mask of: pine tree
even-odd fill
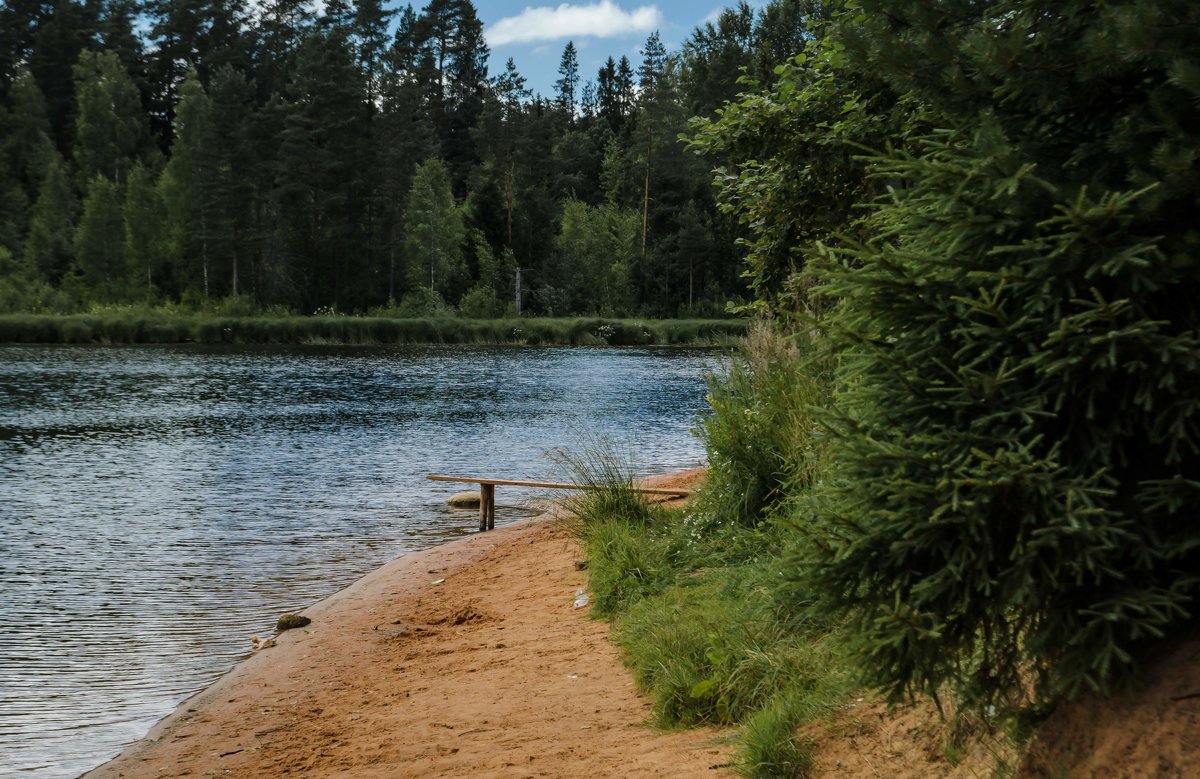
[[[227,64],[247,64],[242,26],[246,8],[242,0],[147,0],[145,10],[151,21],[149,36],[151,46],[148,59],[148,74],[155,89],[152,98],[152,116],[157,131],[166,146],[170,143],[176,105],[182,97],[180,90],[189,72],[193,72],[206,88],[215,69]]]
[[[643,60],[638,69],[639,85],[639,96],[643,96],[653,91],[665,72],[667,65],[667,52],[656,29],[648,38],[642,51]]]
[[[597,94],[597,87],[595,82],[589,80],[584,85],[582,91],[580,105],[581,116],[585,124],[599,115],[599,104]]]
[[[358,0],[355,7],[354,26],[354,37],[357,45],[358,61],[368,88],[368,104],[374,105],[382,87],[389,45],[389,24],[396,11],[385,9],[381,0]]]
[[[425,99],[427,89],[422,79],[420,42],[418,38],[418,18],[410,5],[400,12],[394,44],[389,53],[383,88],[381,113],[374,127],[374,143],[379,152],[379,180],[376,198],[379,203],[381,247],[387,258],[386,282],[377,288],[386,292],[386,300],[394,304],[403,284],[403,210],[414,172],[419,163],[433,156],[436,146],[435,132]]]
[[[216,273],[223,272],[228,281],[228,295],[236,296],[246,292],[243,278],[253,278],[254,272],[250,265],[257,247],[254,224],[256,187],[268,174],[267,166],[255,151],[253,133],[253,109],[254,87],[242,72],[226,64],[213,74],[209,93],[212,115],[212,161],[214,176],[211,186],[212,200],[212,236],[217,259]]]
[[[0,105],[8,104],[9,92],[23,64],[28,63],[34,44],[39,24],[45,11],[44,4],[39,0],[10,0],[0,6]]]
[[[706,117],[726,102],[734,100],[743,89],[738,82],[744,68],[750,65],[754,49],[754,11],[745,0],[740,0],[735,7],[722,10],[715,24],[710,22],[697,29],[684,44],[682,54],[685,91],[690,97],[688,108],[693,115]]]
[[[505,225],[503,246],[511,249],[512,243],[514,208],[516,203],[516,170],[515,151],[523,129],[524,109],[522,103],[530,97],[530,92],[525,86],[526,80],[517,70],[514,61],[510,57],[506,64],[505,72],[493,81],[493,90],[499,101],[495,104],[498,110],[489,115],[486,109],[480,123],[481,148],[485,149],[485,159],[489,157],[501,172],[505,215]]]
[[[0,156],[0,249],[6,251],[10,257],[20,257],[22,242],[26,231],[25,226],[28,219],[29,200],[16,177],[9,169],[9,163]],[[0,122],[4,115],[0,112]]]
[[[435,74],[429,85],[430,112],[437,130],[442,149],[456,191],[462,191],[470,166],[478,162],[470,131],[475,124],[483,105],[483,93],[487,86],[489,50],[484,39],[482,25],[470,0],[432,0],[420,17],[417,30],[428,66],[432,66]]]
[[[260,12],[255,50],[255,80],[259,88],[260,101],[264,102],[285,92],[292,76],[293,62],[301,42],[313,25],[314,15],[307,0],[268,0]]]
[[[152,90],[147,68],[144,46],[136,30],[139,15],[142,9],[140,0],[104,0],[103,9],[99,23],[99,35],[103,50],[116,53],[130,79],[137,89],[144,108],[148,107],[152,98]]]

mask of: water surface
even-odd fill
[[[465,486],[424,481],[428,471],[526,478],[560,478],[545,452],[605,434],[646,473],[698,465],[703,451],[689,431],[704,399],[703,371],[716,355],[695,350],[360,347],[0,347],[0,776],[73,777],[115,755],[192,692],[206,685],[248,652],[250,635],[268,632],[277,616],[328,595],[387,560],[470,531],[476,517],[444,508],[444,497]],[[532,496],[503,486],[498,490],[499,524],[519,516],[510,506]]]

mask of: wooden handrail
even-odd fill
[[[427,474],[427,480],[436,481],[475,483],[482,485],[498,485],[564,489],[587,490],[603,489],[605,485],[595,485],[554,482],[505,479],[494,479],[475,477],[464,477],[434,474]],[[686,488],[643,487],[630,486],[626,488],[640,493],[664,495],[685,496],[693,494],[693,490]]]

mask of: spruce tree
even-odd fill
[[[75,68],[76,91],[78,108],[74,149],[74,157],[79,181],[87,186],[99,174],[120,185],[137,158],[145,155],[149,148],[148,128],[138,92],[116,53],[105,52],[84,52]]]
[[[129,280],[129,295],[130,299],[150,301],[157,297],[162,284],[162,278],[165,262],[162,252],[162,237],[164,210],[157,188],[154,174],[151,170],[139,163],[131,170],[126,183],[122,214],[125,231],[124,253],[128,268]]]
[[[64,165],[56,153],[48,166],[30,215],[29,230],[23,247],[23,257],[36,266],[41,274],[53,284],[58,284],[71,265],[75,252],[74,227],[78,206]]]
[[[1200,5],[1169,0],[1106,3],[997,0],[918,4],[888,0],[862,0],[861,26],[844,31],[846,49],[867,70],[882,75],[920,109],[925,135],[869,161],[887,192],[868,224],[878,237],[840,253],[824,271],[824,291],[837,302],[825,326],[843,348],[829,497],[807,526],[821,554],[808,562],[809,583],[852,619],[850,629],[869,675],[896,698],[915,689],[935,694],[947,684],[975,703],[1021,703],[1110,688],[1126,675],[1147,643],[1194,628],[1200,594],[1200,528],[1192,519],[1200,491],[1200,227]]]
[[[576,93],[579,80],[578,57],[573,41],[568,41],[563,51],[558,69],[559,79],[555,82],[556,96],[556,104],[569,120],[573,120],[576,108]]]
[[[23,68],[18,71],[11,92],[11,107],[8,113],[0,119],[0,152],[4,157],[12,174],[22,190],[27,203],[33,202],[50,163],[56,153],[50,137],[50,127],[44,98],[32,74]]]
[[[45,16],[38,22],[33,44],[28,56],[28,66],[45,98],[52,139],[61,154],[69,160],[76,129],[76,112],[77,98],[74,74],[82,53],[96,49],[97,44],[96,35],[99,25],[96,17],[97,5],[69,0],[54,0]]]
[[[175,116],[174,143],[171,156],[159,183],[159,192],[164,204],[163,246],[178,292],[191,292],[207,300],[217,291],[214,238],[218,231],[214,221],[217,208],[216,186],[219,174],[215,156],[215,130],[212,104],[195,71],[190,71],[180,90],[180,100]]]
[[[129,287],[128,268],[126,264],[124,222],[117,187],[104,176],[97,175],[89,185],[75,238],[76,246],[75,259],[70,284],[83,299],[100,303],[113,303],[125,300]]]

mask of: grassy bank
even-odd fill
[[[726,375],[710,379],[709,412],[698,427],[711,466],[705,483],[685,510],[648,504],[631,488],[631,471],[603,447],[567,458],[578,478],[597,487],[572,502],[576,533],[586,551],[594,615],[608,620],[641,689],[653,698],[656,723],[666,728],[711,724],[736,727],[739,741],[737,768],[746,777],[789,779],[808,776],[814,760],[812,734],[836,728],[864,698],[875,698],[855,646],[860,637],[828,603],[835,594],[814,585],[806,569],[824,567],[828,545],[814,528],[854,519],[821,519],[834,453],[821,420],[831,412],[833,382],[828,358],[810,352],[805,343],[756,326]],[[947,697],[946,720],[921,721],[922,749],[943,756],[923,766],[929,775],[947,776],[970,753],[969,770],[997,776],[1011,775],[1013,753],[1008,736]]]
[[[857,686],[836,625],[809,612],[805,597],[785,574],[792,534],[786,518],[794,501],[812,490],[818,479],[819,449],[810,408],[827,396],[827,384],[791,343],[758,329],[728,375],[710,382],[712,410],[700,429],[711,467],[706,484],[686,510],[647,504],[629,488],[629,474],[609,452],[585,452],[569,461],[578,477],[598,486],[572,503],[577,532],[587,552],[594,615],[612,620],[615,639],[624,651],[640,687],[654,698],[656,724],[665,727],[711,724],[739,726],[741,735],[738,768],[749,777],[805,777],[810,763],[809,744],[795,736],[797,725],[839,709]]]
[[[481,320],[449,317],[418,319],[336,316],[227,316],[144,310],[118,310],[93,314],[59,315],[14,314],[0,316],[0,343],[136,344],[141,343],[321,344],[491,344],[566,345],[713,345],[731,343],[747,331],[745,320],[627,320],[596,318],[536,318]]]

